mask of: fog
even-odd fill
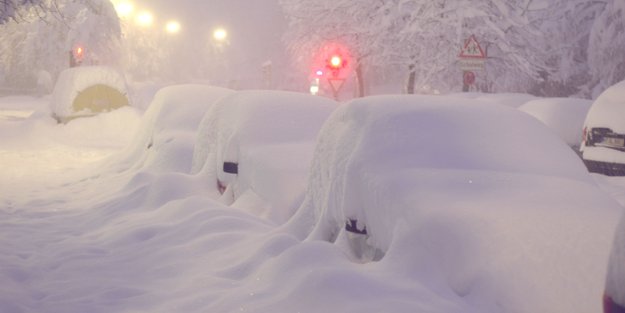
[[[213,78],[213,82],[220,85],[228,84],[236,88],[249,88],[276,87],[282,84],[283,71],[288,63],[282,36],[286,27],[285,19],[277,0],[213,0],[209,1],[195,0],[171,1],[165,0],[145,1],[136,3],[137,9],[145,8],[153,11],[158,24],[170,19],[178,20],[182,26],[178,46],[186,52],[202,45],[211,40],[212,31],[218,27],[222,27],[227,30],[228,34],[227,44],[220,48],[219,63],[223,65],[217,69],[219,75],[208,75]],[[182,68],[193,68],[201,55],[191,54],[189,58],[187,53],[183,53],[176,61],[176,66]],[[263,74],[261,66],[271,60],[272,66],[270,74]],[[270,75],[271,82],[266,82],[264,75]],[[275,86],[262,86],[270,83]]]

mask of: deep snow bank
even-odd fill
[[[313,160],[306,199],[288,226],[292,233],[304,236],[312,229],[308,239],[319,239],[337,243],[356,258],[364,261],[382,259],[383,263],[413,264],[419,277],[429,285],[449,289],[476,308],[496,312],[587,312],[595,310],[600,297],[609,242],[620,207],[597,189],[580,160],[563,141],[534,118],[511,108],[465,99],[438,97],[389,96],[365,98],[341,106],[330,118],[321,131]],[[355,220],[357,230],[367,232],[366,236],[345,231],[348,220]],[[430,268],[426,271],[422,264],[428,264]]]

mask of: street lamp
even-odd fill
[[[167,23],[165,27],[166,32],[170,34],[175,34],[179,32],[181,28],[181,26],[179,22],[173,20],[168,22]]]
[[[115,9],[119,17],[123,19],[131,16],[134,10],[134,7],[132,3],[123,1],[125,2],[119,2],[115,5]]]
[[[225,42],[228,36],[228,35],[227,31],[223,28],[220,27],[220,28],[215,29],[213,33],[213,38],[218,42]]]
[[[152,26],[154,19],[153,15],[149,12],[147,11],[143,11],[137,16],[136,21],[137,24],[142,27],[148,27]]]

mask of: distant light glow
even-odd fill
[[[311,87],[310,85],[310,94],[313,95],[317,95],[319,92],[319,86],[312,85]]]
[[[167,33],[174,34],[180,32],[181,28],[181,26],[179,22],[175,21],[171,21],[167,22],[165,29]]]
[[[316,73],[317,76],[323,76],[323,74],[324,74],[322,70],[317,70]]]
[[[213,34],[213,38],[218,41],[225,41],[228,36],[228,35],[227,31],[223,28],[218,28],[214,30]]]
[[[341,66],[342,62],[342,58],[339,56],[335,56],[337,55],[333,56],[332,56],[330,60],[330,65],[335,68],[337,68]]]
[[[120,2],[115,5],[115,9],[117,13],[120,18],[127,18],[131,16],[134,10],[134,7],[132,3],[128,2]]]
[[[145,11],[143,12],[142,12],[137,16],[136,21],[138,25],[144,27],[148,27],[152,26],[153,22],[154,22],[154,18],[152,14],[152,13]]]

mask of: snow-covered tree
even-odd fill
[[[115,65],[119,56],[119,45],[120,29],[116,14],[111,3],[106,0],[81,0],[75,1],[57,0],[49,10],[42,10],[38,7],[23,9],[20,20],[11,19],[0,26],[0,66],[7,79],[6,83],[16,87],[30,88],[36,84],[38,74],[44,72],[55,78],[60,71],[69,66],[69,51],[78,44],[84,48],[84,64],[102,64]]]
[[[2,24],[8,20],[18,18],[20,17],[20,11],[24,10],[36,5],[43,6],[46,2],[43,0],[0,0],[0,24]]]
[[[588,49],[588,61],[592,78],[591,83],[592,95],[596,96],[608,87],[616,83],[625,79],[625,0],[611,0],[600,15],[595,20],[591,31]]]
[[[357,56],[358,65],[366,64],[379,69],[403,67],[408,73],[407,91],[412,92],[415,84],[434,84],[443,89],[454,89],[461,84],[461,72],[457,65],[457,56],[465,39],[472,35],[477,37],[489,54],[485,73],[492,79],[482,82],[485,90],[509,90],[526,91],[533,81],[542,79],[541,74],[554,71],[546,62],[546,47],[544,37],[539,28],[547,14],[537,14],[545,9],[544,0],[385,0],[359,3],[355,6],[353,1],[300,0],[296,1],[283,1],[283,6],[290,21],[290,27],[286,39],[292,52],[301,59],[307,57],[307,52],[314,51],[314,47],[325,40],[339,40],[348,45]]]
[[[302,68],[308,68],[307,63],[315,58],[315,54],[319,53],[320,49],[328,43],[337,43],[348,48],[353,60],[352,68],[354,69],[358,85],[358,94],[363,97],[365,93],[364,73],[365,67],[374,66],[370,62],[373,58],[377,49],[376,38],[381,35],[376,31],[380,28],[375,26],[379,21],[377,14],[384,5],[386,1],[369,1],[359,2],[356,6],[352,0],[283,0],[281,4],[289,22],[289,30],[285,36],[290,51],[296,58]]]
[[[550,0],[546,5],[546,9],[541,12],[543,20],[541,27],[547,46],[547,62],[554,70],[550,73],[541,73],[544,79],[536,83],[533,92],[538,95],[553,96],[568,96],[574,94],[581,96],[589,96],[589,92],[584,90],[591,79],[588,63],[588,47],[591,28],[597,16],[605,9],[607,0],[597,0],[593,1],[581,0]]]

